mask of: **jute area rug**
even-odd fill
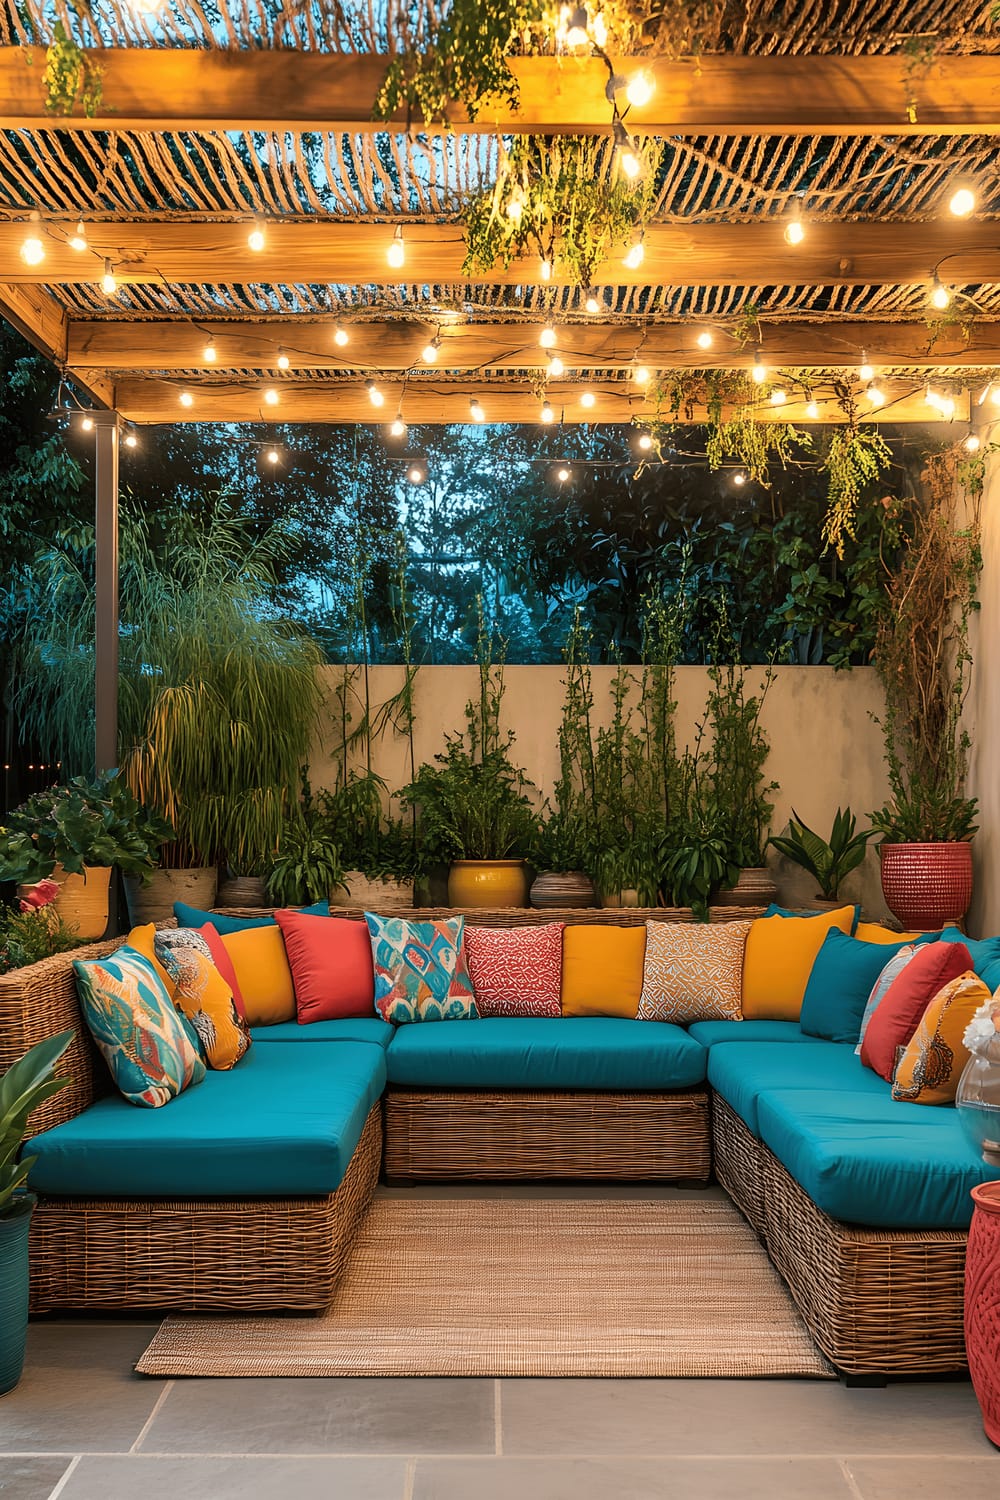
[[[374,1198],[333,1304],[320,1316],[196,1316],[167,1318],[136,1369],[157,1376],[524,1376],[687,1377],[832,1376],[831,1368],[814,1346],[783,1284],[754,1235],[730,1203],[713,1199],[433,1199],[406,1196]]]

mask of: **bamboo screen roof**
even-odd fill
[[[493,420],[535,419],[545,395],[567,420],[632,415],[651,400],[633,379],[637,362],[659,372],[750,365],[754,349],[730,336],[737,319],[754,304],[769,367],[805,372],[819,394],[861,366],[863,350],[886,379],[890,415],[927,417],[921,389],[930,376],[978,394],[1000,364],[1000,25],[990,25],[990,5],[948,0],[756,0],[720,5],[710,46],[698,63],[674,59],[654,28],[641,60],[657,74],[657,97],[628,124],[664,144],[643,267],[625,274],[619,255],[595,275],[599,313],[586,312],[586,293],[558,276],[545,285],[530,261],[469,281],[461,276],[464,204],[495,180],[502,138],[530,126],[506,115],[448,132],[371,124],[372,101],[389,53],[420,40],[443,6],[325,0],[170,0],[151,11],[139,0],[99,0],[90,6],[4,0],[0,16],[0,308],[99,401],[135,420],[384,420],[402,396],[410,420],[466,420],[475,397]],[[599,172],[612,178],[611,108],[579,59],[550,57],[522,76],[522,112],[535,134],[575,131],[608,137]],[[45,49],[59,21],[82,46],[103,50],[104,98],[93,120],[47,116],[41,86]],[[545,384],[538,324],[555,320],[566,374]],[[46,258],[29,268],[19,254],[31,211],[39,213]],[[975,189],[976,213],[958,221],[946,209],[956,184]],[[927,299],[935,273],[956,293],[948,313],[930,313]],[[396,225],[404,225],[406,264],[392,272],[385,252]],[[803,245],[788,247],[781,231],[797,206],[807,229]],[[266,224],[265,252],[247,251],[247,230],[256,215]],[[440,328],[441,356],[428,370],[419,351]],[[82,219],[90,249],[81,256],[65,244]],[[364,383],[374,377],[385,390],[385,409],[373,410]],[[100,287],[106,257],[119,283],[111,295]],[[578,408],[584,384],[599,398],[589,413]],[[714,332],[710,355],[694,343],[702,329]]]

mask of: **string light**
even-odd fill
[[[775,387],[770,394],[771,405],[778,406],[785,404],[787,400],[787,393],[783,388]]]
[[[371,404],[377,407],[381,407],[384,403],[384,395],[379,389],[374,379],[369,378],[365,383]]]
[[[540,333],[539,340],[541,347],[546,348],[551,348],[555,346],[557,339],[556,330],[551,323],[545,326]]]
[[[89,247],[83,222],[79,221],[76,227],[76,231],[68,240],[69,247],[75,251],[80,252],[86,251]]]
[[[950,289],[942,283],[937,272],[935,270],[930,299],[932,306],[940,310],[946,309],[950,304],[952,297]]]
[[[349,341],[349,336],[346,330],[342,326],[338,324],[335,328],[333,336],[334,343],[339,347],[343,347],[347,345]]]
[[[874,407],[881,407],[885,402],[885,393],[874,382],[870,382],[866,388],[865,395],[870,404]]]
[[[390,267],[399,268],[403,266],[405,261],[405,249],[403,238],[402,225],[397,225],[394,230],[393,239],[387,251],[387,260]]]
[[[641,451],[650,451],[653,446],[653,439],[650,432],[644,430],[639,433],[637,441],[637,445]]]
[[[27,235],[20,248],[20,256],[26,265],[33,266],[40,264],[45,259],[45,247],[38,233],[34,232]],[[38,211],[32,211],[29,216],[29,222],[34,225],[40,225],[41,217]]]
[[[138,441],[136,433],[130,429],[125,435],[123,440],[126,447],[133,449],[138,446]]]
[[[820,412],[818,404],[814,399],[810,398],[805,408],[805,416],[811,420],[816,420],[820,417]]]
[[[409,468],[407,472],[407,477],[410,483],[416,485],[423,483],[426,476],[424,468],[419,463],[414,463]]]
[[[571,479],[572,475],[571,470],[565,466],[560,466],[556,472],[556,478],[561,483],[566,483]]]
[[[548,360],[547,371],[549,377],[556,378],[562,376],[565,370],[564,363],[558,355],[554,355]]]
[[[767,378],[767,369],[763,362],[761,350],[759,348],[754,352],[753,364],[751,370],[751,377],[755,384],[762,384]]]
[[[248,235],[247,243],[250,250],[258,253],[264,250],[266,243],[266,236],[262,220],[255,219]]]
[[[637,385],[644,386],[648,384],[650,380],[650,372],[648,368],[642,365],[636,365],[632,372],[632,376],[633,380]]]
[[[515,224],[519,224],[523,214],[524,198],[523,191],[518,184],[514,190],[507,204],[506,211],[508,218]]]
[[[588,32],[588,14],[585,6],[577,6],[567,15],[568,6],[564,8],[565,26],[565,43],[570,46],[579,46],[587,44],[590,39]]]
[[[801,218],[801,211],[799,205],[795,205],[790,219],[785,228],[783,237],[788,244],[794,246],[801,244],[805,237],[805,230]]]
[[[546,282],[550,281],[553,273],[552,261],[548,258],[542,258],[540,262],[540,279]]]
[[[925,403],[937,409],[940,409],[942,397],[928,385],[925,390]]]
[[[194,399],[192,392],[185,390],[180,392],[178,399],[181,405],[187,408],[193,407]]]
[[[746,475],[741,471],[737,471],[733,476],[733,483],[738,486],[742,487],[746,482]]]
[[[80,425],[82,431],[87,432],[93,431],[94,423],[91,417],[85,415],[81,420]]]
[[[870,382],[874,377],[875,372],[873,367],[868,361],[866,350],[861,350],[861,364],[858,371],[858,378],[863,382]]]
[[[619,154],[619,160],[623,171],[628,178],[635,180],[642,173],[642,162],[632,149],[626,149]]]
[[[101,281],[101,289],[105,295],[110,296],[116,292],[117,288],[117,280],[114,274],[111,262],[109,258],[105,258],[104,265],[104,270]]]
[[[980,439],[975,433],[970,433],[965,440],[964,445],[966,451],[972,453],[977,452],[981,445]]]
[[[955,191],[949,202],[949,209],[952,214],[958,217],[966,217],[972,213],[976,205],[975,196],[969,188],[962,187]]]
[[[696,339],[696,343],[699,348],[706,350],[712,346],[713,342],[713,334],[708,330],[703,330],[698,335]]]
[[[214,338],[210,337],[205,345],[203,352],[203,358],[205,363],[215,363],[217,359],[217,351]]]
[[[404,421],[400,409],[390,426],[390,434],[395,438],[405,437],[407,430],[407,425]]]
[[[640,109],[650,102],[655,92],[655,83],[651,75],[647,70],[643,69],[632,75],[628,82],[626,89],[626,97],[630,105]]]
[[[422,350],[422,358],[425,363],[432,364],[437,361],[441,344],[440,333],[435,333]]]
[[[280,455],[277,449],[272,448],[266,451],[266,461],[275,466],[279,461]]]
[[[595,405],[596,397],[592,391],[588,390],[584,390],[580,396],[580,405],[586,408],[591,408]]]
[[[624,265],[630,269],[637,269],[642,263],[644,259],[644,246],[642,234],[640,232],[623,258]]]
[[[290,358],[284,350],[279,350],[277,356],[276,362],[277,366],[280,370],[287,371],[290,367]]]
[[[554,422],[555,418],[554,410],[548,400],[545,400],[542,405],[540,413],[540,419],[543,423],[550,424]]]
[[[472,398],[469,404],[469,408],[470,416],[474,422],[481,423],[485,421],[485,413],[478,399]]]
[[[276,388],[270,387],[264,389],[263,394],[263,399],[266,404],[273,406],[279,404],[279,394]]]
[[[585,305],[586,312],[591,315],[596,315],[601,311],[602,305],[598,298],[591,294],[587,299]]]
[[[950,397],[945,397],[940,401],[939,409],[943,418],[950,421],[954,417],[956,404],[954,400]]]
[[[990,399],[993,404],[1000,405],[1000,384],[994,383],[990,392]]]

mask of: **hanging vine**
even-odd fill
[[[91,119],[96,113],[103,99],[102,70],[67,32],[62,22],[57,20],[53,32],[53,39],[45,54],[45,67],[42,81],[45,92],[45,107],[47,112],[54,115],[69,116],[80,103],[86,116]]]
[[[742,467],[750,480],[768,487],[770,463],[777,462],[786,467],[796,449],[811,449],[812,436],[788,423],[760,420],[757,411],[762,389],[744,371],[674,372],[662,378],[655,393],[656,415],[649,427],[658,447],[672,425],[680,419],[682,411],[690,421],[700,406],[706,409],[706,459],[712,472],[732,463]]]
[[[892,461],[892,451],[876,427],[859,425],[856,403],[848,387],[841,385],[838,389],[838,400],[846,420],[844,426],[835,430],[830,439],[824,461],[829,477],[828,508],[823,528],[823,538],[842,558],[845,538],[854,538],[856,514],[864,488],[876,480]]]
[[[471,200],[465,214],[466,255],[462,275],[488,272],[498,264],[505,268],[518,256],[535,253],[554,275],[557,267],[585,289],[589,287],[596,267],[640,238],[654,200],[655,182],[663,148],[654,142],[632,142],[631,149],[639,170],[633,178],[618,170],[608,183],[609,156],[618,149],[609,138],[519,136],[502,155],[495,185]]]

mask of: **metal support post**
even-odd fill
[[[118,556],[118,497],[119,441],[117,412],[95,411],[93,417],[96,429],[96,538],[95,561],[96,586],[95,635],[95,759],[98,773],[118,766],[118,649],[119,645]]]

